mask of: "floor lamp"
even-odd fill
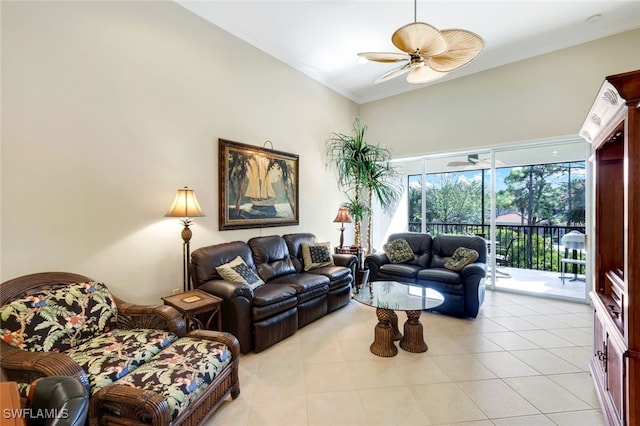
[[[190,256],[190,240],[192,236],[192,230],[189,228],[192,223],[192,217],[201,217],[205,216],[200,207],[196,198],[194,191],[185,186],[183,189],[179,189],[171,207],[164,217],[180,217],[184,226],[181,235],[183,242],[183,291],[188,291],[190,288],[190,270],[189,266]]]

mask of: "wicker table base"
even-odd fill
[[[398,350],[394,343],[394,340],[400,340],[400,347],[406,351],[414,353],[426,352],[428,347],[423,338],[423,327],[419,320],[422,311],[407,311],[407,320],[404,325],[404,337],[397,328],[398,320],[396,313],[392,310],[377,308],[376,313],[378,319],[378,323],[375,327],[374,334],[374,342],[370,345],[370,349],[373,354],[383,357],[391,357],[397,354]]]

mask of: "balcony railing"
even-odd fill
[[[496,234],[494,238],[490,234],[490,225],[472,224],[426,223],[426,231],[434,236],[440,234],[471,234],[481,236],[487,240],[489,249],[494,249],[500,254],[504,264],[511,267],[545,271],[561,271],[561,259],[568,257],[576,259],[585,259],[584,251],[578,250],[568,250],[560,244],[563,234],[575,230],[585,234],[585,226],[580,226],[496,225]],[[421,232],[421,222],[409,222],[409,231]]]

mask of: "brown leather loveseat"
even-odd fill
[[[222,329],[238,337],[242,354],[251,351],[259,352],[292,335],[300,328],[330,312],[345,306],[349,303],[357,259],[351,255],[331,255],[332,264],[318,266],[308,269],[303,254],[303,244],[318,246],[315,235],[308,233],[298,233],[279,236],[275,235],[251,238],[248,242],[236,241],[198,248],[191,254],[191,276],[194,287],[222,298]],[[265,283],[254,287],[250,284],[223,278],[218,268],[234,262],[239,256],[245,264],[240,267],[245,276],[257,275]]]

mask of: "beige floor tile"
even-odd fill
[[[236,400],[233,400],[229,397],[223,402],[213,416],[209,418],[207,422],[204,423],[205,426],[246,426],[248,423],[249,416],[251,409],[251,400],[247,398],[243,398],[242,391],[241,394]]]
[[[370,352],[370,346],[373,341],[373,331],[370,338],[364,339],[348,339],[339,341],[345,361],[367,360],[379,358]]]
[[[488,418],[473,401],[454,383],[443,383],[441,384],[419,385],[408,388],[429,420],[433,424],[457,423],[469,421],[483,420]]]
[[[549,332],[545,330],[526,330],[524,331],[518,331],[517,334],[526,339],[532,342],[538,346],[542,348],[549,348],[568,347],[575,346],[575,343],[570,342],[563,338]]]
[[[581,411],[557,413],[549,414],[548,417],[553,420],[556,425],[561,426],[606,426],[606,423],[601,412],[597,410],[590,410],[586,411]]]
[[[537,326],[528,322],[521,318],[513,316],[505,317],[492,318],[493,321],[511,331],[534,330],[538,328]]]
[[[593,334],[591,330],[587,331],[579,328],[567,328],[563,329],[558,329],[550,330],[550,332],[572,343],[577,346],[587,346],[593,342]]]
[[[307,402],[309,422],[308,424],[314,426],[351,426],[368,425],[368,419],[361,401],[360,397],[356,391],[347,391],[345,392],[330,392],[307,395]],[[294,425],[290,422],[286,422],[282,425]]]
[[[302,362],[306,364],[323,363],[329,363],[344,362],[345,358],[342,352],[342,348],[339,341],[336,338],[327,340],[323,339],[310,339],[301,344],[302,350]]]
[[[591,358],[591,348],[588,349],[584,347],[578,346],[566,348],[549,348],[548,351],[570,363],[578,368],[583,371],[588,371],[588,364]]]
[[[559,385],[548,378],[543,376],[534,376],[530,377],[510,378],[503,380],[544,414],[566,411],[588,410],[592,408],[586,403]]]
[[[477,360],[470,354],[462,354],[460,355],[445,355],[433,356],[431,357],[447,376],[451,378],[454,382],[458,381],[479,380],[497,378],[490,370]]]
[[[593,385],[593,380],[590,374],[586,372],[578,373],[556,375],[548,375],[547,377],[582,400],[589,404],[592,408],[599,409],[600,407],[598,398]]]
[[[367,389],[387,387],[395,387],[402,386],[403,382],[401,377],[394,366],[395,364],[394,359],[383,358],[381,359],[375,359],[359,361],[353,361],[347,362],[348,368],[354,382],[356,389]]]
[[[253,395],[254,398],[266,397],[275,393],[284,394],[304,394],[305,390],[305,378],[302,364],[292,364],[288,366],[280,364],[261,364],[258,370],[257,376],[254,384]]]
[[[374,309],[355,302],[298,330],[296,334],[259,353],[242,354],[239,371],[241,392],[236,400],[227,399],[205,425],[237,426],[283,424],[295,426],[323,425],[340,426],[376,425],[439,426],[447,425],[472,426],[544,426],[555,424],[562,426],[605,426],[588,369],[591,351],[593,313],[588,305],[490,291],[477,319],[463,319],[425,312],[421,317],[429,352],[416,354],[400,350],[395,357],[383,358],[373,355],[369,350],[377,320]],[[399,317],[401,328],[406,317],[401,311]],[[524,415],[532,407],[539,412]],[[565,340],[568,346],[556,346]]]
[[[493,424],[496,426],[555,426],[555,423],[548,418],[547,416],[543,415],[533,415],[535,416],[513,417],[497,419],[492,419]]]
[[[440,367],[428,356],[418,356],[421,354],[413,354],[417,356],[409,357],[403,357],[401,362],[395,363],[394,367],[397,373],[401,378],[405,385],[431,384],[436,383],[450,382],[453,380],[444,373]]]
[[[406,425],[408,426],[427,425],[431,424],[424,412],[421,409],[407,388],[402,387],[395,389],[367,389],[358,391],[365,412],[367,416],[369,425],[381,425],[395,426]]]
[[[474,354],[474,358],[483,364],[499,378],[526,376],[539,375],[540,373],[536,370],[510,353],[505,351],[501,352],[491,352]]]
[[[519,394],[501,380],[498,379],[494,380],[489,380],[465,382],[458,383],[458,385],[465,393],[488,417],[494,418],[524,416],[536,414],[540,414],[540,411]]]
[[[533,350],[511,351],[512,354],[538,371],[543,374],[555,374],[581,372],[581,370],[572,364],[564,360],[552,353],[544,349],[533,349]]]
[[[247,423],[248,426],[279,426],[284,424],[291,425],[303,425],[308,424],[306,396],[303,394],[288,394],[284,397],[276,393],[259,397],[253,396]]]
[[[503,349],[508,351],[529,349],[533,349],[538,348],[535,344],[525,339],[514,332],[510,331],[508,332],[504,332],[488,333],[484,334],[484,336],[501,347]]]
[[[346,362],[337,362],[333,363],[304,364],[303,369],[304,373],[305,391],[307,394],[323,392],[329,392],[354,390],[355,386],[348,366]]]

